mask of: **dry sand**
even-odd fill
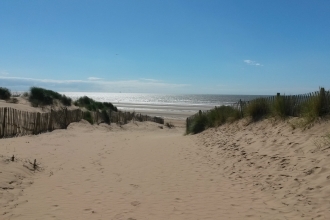
[[[172,121],[177,127],[170,129],[151,122],[132,122],[121,127],[114,125],[91,125],[84,121],[70,124],[67,130],[59,130],[34,136],[0,139],[0,219],[121,219],[125,220],[158,219],[327,219],[330,215],[330,162],[329,158],[330,144],[322,136],[329,132],[329,122],[318,123],[309,129],[294,129],[286,122],[267,120],[246,126],[244,121],[208,130],[200,134],[184,136],[184,121]],[[37,171],[33,171],[32,163],[35,158],[39,165]],[[11,155],[15,155],[15,162],[11,161]]]

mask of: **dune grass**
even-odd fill
[[[45,89],[38,87],[31,87],[29,96],[29,100],[34,107],[40,106],[51,105],[53,104],[54,100],[59,100],[62,104],[66,106],[70,106],[72,102],[71,98],[67,97],[64,95],[62,95],[54,91]]]
[[[187,119],[186,130],[187,135],[190,133],[195,134],[201,132],[210,127],[216,127],[228,122],[232,122],[243,117],[251,118],[252,121],[257,121],[266,117],[279,117],[283,119],[294,116],[303,118],[305,126],[312,123],[316,119],[324,116],[330,114],[330,92],[323,89],[325,88],[320,88],[319,92],[312,93],[308,95],[298,96],[280,96],[279,94],[274,98],[258,98],[250,101],[246,104],[242,106],[242,111],[230,106],[221,106],[204,113],[200,112],[193,117],[194,118]]]
[[[253,121],[256,121],[261,119],[266,116],[268,116],[271,112],[271,108],[269,104],[265,98],[257,98],[257,99],[250,101],[250,103],[246,106],[245,111],[245,113],[246,115],[251,117]]]
[[[109,110],[109,109],[113,111],[118,111],[116,107],[111,103],[107,102],[99,102],[92,99],[86,96],[82,96],[84,97],[81,97],[77,100],[74,103],[74,105],[81,107],[84,107],[90,111],[103,110]]]
[[[201,132],[208,128],[212,127],[216,127],[221,125],[227,122],[233,122],[240,119],[242,115],[240,111],[236,109],[231,106],[219,106],[221,107],[216,107],[213,109],[207,112],[202,112],[200,111],[198,116],[196,116],[192,122],[187,126],[186,131],[187,134],[192,133],[192,134],[196,134]]]

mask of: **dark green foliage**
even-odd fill
[[[82,96],[84,97],[81,97],[73,103],[75,104],[75,105],[80,107],[84,107],[90,111],[102,110],[106,110],[111,109],[109,110],[116,111],[117,113],[117,108],[110,103],[106,102],[98,102],[86,96]]]
[[[232,122],[241,118],[241,112],[238,110],[230,106],[219,106],[221,107],[216,107],[213,109],[207,112],[202,113],[201,110],[198,115],[190,121],[188,120],[186,131],[188,134],[191,133],[195,134],[203,131],[209,127],[216,127],[221,125],[227,122]]]
[[[61,101],[63,105],[67,106],[71,106],[72,102],[72,99],[71,98],[64,95],[61,97]]]
[[[208,126],[210,127],[214,127],[219,126],[227,122],[232,122],[241,118],[241,114],[240,111],[230,106],[219,106],[221,107],[216,107],[209,112],[207,113],[208,121]]]
[[[60,100],[64,105],[69,106],[70,106],[72,101],[71,98],[65,96],[51,90],[49,90],[37,87],[33,87],[30,89],[30,93],[29,100],[31,102],[32,106],[47,105],[52,105],[54,100],[55,99]]]
[[[85,113],[84,111],[83,119],[87,121],[91,124],[93,124],[93,121],[92,116],[90,111],[86,111]]]
[[[103,119],[105,123],[110,124],[110,118],[108,112],[104,109],[101,111]]]
[[[245,111],[246,115],[251,116],[254,121],[258,120],[270,114],[270,106],[266,99],[264,98],[257,98],[249,103],[246,108]]]
[[[195,134],[199,133],[203,131],[207,128],[208,120],[207,116],[205,114],[201,114],[197,116],[196,116],[187,128],[187,132],[188,134],[190,133]]]
[[[4,100],[8,100],[11,96],[11,93],[9,89],[2,87],[0,87],[0,99]]]

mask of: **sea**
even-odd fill
[[[199,110],[204,111],[209,110],[217,106],[226,105],[230,105],[239,101],[239,100],[246,101],[254,99],[262,96],[254,95],[226,95],[204,94],[206,95],[198,94],[180,94],[176,95],[172,94],[161,94],[139,93],[104,93],[82,92],[61,92],[76,101],[80,97],[87,96],[97,101],[104,102],[110,102],[120,110],[139,113],[171,119],[184,119],[198,112]]]

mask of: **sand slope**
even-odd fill
[[[171,129],[165,128],[161,129],[158,124],[149,122],[139,123],[131,123],[122,127],[102,125],[93,126],[83,121],[69,125],[68,130],[56,130],[50,133],[0,140],[0,152],[2,165],[0,168],[1,184],[6,187],[0,188],[1,207],[0,219],[122,219],[127,220],[142,219],[300,219],[301,212],[293,207],[283,204],[281,200],[274,199],[271,193],[254,184],[254,178],[248,173],[242,173],[243,177],[238,179],[238,175],[230,176],[230,160],[234,161],[238,158],[229,159],[224,153],[222,160],[220,155],[214,155],[216,151],[206,151],[212,147],[218,149],[221,132],[210,130],[198,136],[183,136],[183,127]],[[33,172],[22,166],[35,159],[40,163],[40,171]],[[21,184],[10,184],[11,181],[19,179],[20,175],[22,180]],[[15,162],[7,161],[13,154],[19,159]],[[209,148],[195,143],[209,144]]]
[[[216,129],[211,129],[199,135],[200,152],[209,160],[211,164],[215,164],[232,180],[236,182],[243,182],[252,187],[272,196],[274,200],[286,206],[292,211],[296,211],[299,215],[299,219],[329,219],[330,213],[330,138],[323,137],[330,133],[330,125],[329,121],[324,121],[304,130],[300,128],[294,129],[290,125],[290,121],[283,122],[270,119],[265,121],[250,124],[246,126],[244,121],[228,125],[222,126]]]

